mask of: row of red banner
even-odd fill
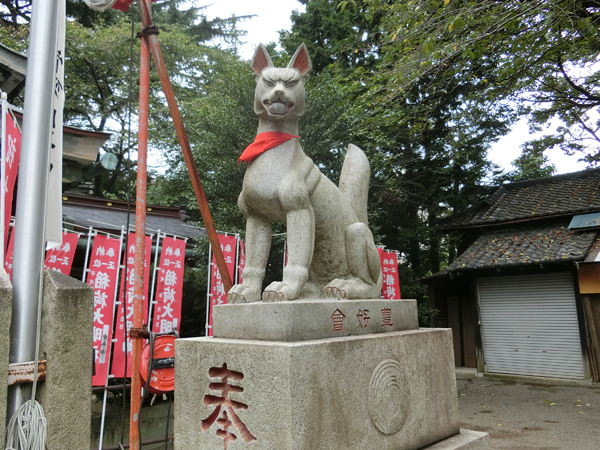
[[[123,264],[120,260],[121,239],[100,235],[95,236],[89,260],[86,283],[94,288],[93,345],[95,353],[95,374],[92,381],[93,386],[104,386],[109,370],[114,377],[123,377],[127,366],[126,376],[131,377],[131,365],[132,340],[127,336],[132,325],[134,276],[135,233],[130,233],[127,244],[127,259]],[[151,328],[155,333],[168,333],[179,330],[181,319],[181,308],[183,281],[183,274],[186,240],[166,237],[162,241],[162,248],[158,272],[158,280],[154,305],[154,317]],[[44,269],[59,271],[66,275],[70,275],[78,239],[80,235],[76,233],[63,232],[63,243],[60,248],[47,250]],[[148,320],[150,275],[152,240],[151,236],[146,236],[145,246],[143,307],[144,315]],[[5,270],[12,276],[13,232],[9,241],[5,262]],[[119,270],[122,266],[120,281],[119,302],[115,303]],[[116,326],[118,330],[113,331],[115,308],[117,315]],[[111,366],[111,344],[114,344]],[[127,352],[127,363],[124,361]]]
[[[132,325],[134,265],[133,256],[135,252],[135,240],[133,232],[128,239],[126,264],[121,264],[120,257],[122,240],[100,235],[95,236],[87,270],[86,282],[94,288],[94,317],[93,344],[95,352],[95,374],[93,378],[93,386],[103,386],[106,382],[109,366],[113,376],[122,378],[127,364],[127,376],[131,376],[131,362],[125,363],[125,354],[131,355],[131,340],[125,337]],[[154,307],[154,318],[151,328],[153,332],[162,333],[177,332],[181,321],[181,309],[183,274],[186,240],[164,237],[162,247]],[[9,108],[2,111],[5,121],[4,140],[1,144],[5,167],[4,208],[4,238],[3,247],[4,267],[12,279],[13,264],[14,233],[9,233],[13,199],[20,158],[21,144],[21,131]],[[70,275],[80,233],[63,232],[61,247],[46,251],[44,269],[58,271],[66,275]],[[152,237],[146,236],[144,303],[144,317],[148,317],[149,304],[148,295],[150,275],[149,271],[152,245]],[[123,268],[120,289],[117,288],[120,264]],[[115,308],[118,315],[117,330],[113,332]],[[111,349],[114,343],[114,352],[111,366]],[[115,302],[117,290],[119,294],[119,302]]]
[[[244,244],[238,235],[219,235],[219,242],[224,255],[230,277],[235,282],[237,276],[237,282],[241,283],[243,279],[242,275],[245,264],[245,253]],[[394,252],[389,252],[378,248],[383,276],[383,282],[381,298],[386,299],[400,299],[401,297],[398,269],[397,254]],[[223,304],[227,304],[227,295],[224,290],[222,280],[213,254],[210,265],[211,271],[209,288],[209,300],[207,332],[207,336],[212,336],[212,314],[214,306]]]
[[[95,353],[95,370],[92,382],[93,386],[104,386],[110,372],[115,377],[132,376],[132,342],[129,336],[133,318],[134,284],[135,275],[133,266],[135,251],[135,233],[130,233],[127,243],[126,263],[121,264],[120,257],[121,239],[116,239],[106,236],[96,236],[90,257],[87,283],[94,288],[94,319],[93,342]],[[166,237],[162,241],[160,260],[157,270],[158,276],[151,328],[154,333],[165,333],[178,332],[181,321],[182,296],[186,240]],[[150,275],[152,238],[147,235],[145,244],[143,308],[144,315],[148,320]],[[118,268],[123,265],[119,301],[115,306],[116,289],[118,278]],[[117,330],[113,332],[114,314],[117,308]],[[110,361],[111,343],[114,343],[111,366]]]

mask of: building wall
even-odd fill
[[[439,311],[437,316],[433,320],[433,327],[452,328],[455,364],[456,367],[468,367],[473,368],[477,367],[476,351],[477,343],[477,313],[475,300],[472,296],[470,290],[470,280],[466,276],[459,279],[447,280],[430,285],[429,291],[431,306]]]

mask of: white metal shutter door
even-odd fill
[[[487,372],[549,377],[584,379],[584,373],[580,338],[572,277],[570,273],[555,273],[540,275],[482,278],[478,279],[478,290],[485,363]]]

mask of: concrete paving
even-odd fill
[[[579,383],[534,379],[497,378],[485,376],[481,378],[457,379],[461,428],[490,433],[491,448],[495,450],[600,450],[600,385],[590,383]]]

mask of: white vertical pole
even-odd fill
[[[151,291],[146,293],[148,297],[148,309],[147,318],[148,330],[150,330],[152,311],[150,297],[153,288],[152,284],[154,283],[154,277],[153,280],[151,284],[149,282],[149,291]],[[155,250],[155,259],[158,252],[158,244]],[[151,274],[145,272],[145,276],[149,276]],[[151,235],[151,242],[152,242],[154,235]],[[159,235],[157,238],[157,245],[158,243]],[[152,259],[152,255],[151,254],[150,259]],[[150,266],[151,265],[151,261],[149,261]],[[160,232],[159,230],[159,234],[160,236]],[[150,267],[147,268],[150,269]],[[154,271],[153,274],[154,276]]]
[[[54,74],[56,51],[58,12],[58,1],[34,1],[32,5],[27,71],[26,69],[27,91],[24,107],[22,149],[19,173],[17,207],[18,213],[14,244],[13,289],[13,305],[10,332],[10,356],[8,360],[12,363],[33,361],[35,357],[38,302],[42,285],[44,250],[44,228],[49,167]],[[7,410],[8,417],[12,417],[24,402],[24,395],[31,390],[15,384],[8,389]]]
[[[87,265],[88,265],[91,241],[92,236],[94,236],[98,234],[94,232],[92,227],[89,227],[86,250],[84,261],[82,280],[85,284],[86,281],[88,269]]]
[[[240,246],[240,236],[237,232],[235,235],[236,239],[236,252],[234,260],[235,264],[234,280],[234,284],[237,284],[239,279],[239,268]]]
[[[159,229],[157,233],[157,240],[155,256],[155,261],[152,279],[152,282],[150,288],[150,296],[148,318],[148,330],[151,331],[152,329],[152,321],[153,311],[155,303],[154,299],[156,274],[159,269],[159,256],[160,252],[159,252],[161,236],[161,230]]]
[[[208,263],[208,270],[207,293],[207,301],[205,323],[205,336],[208,336],[209,329],[209,325],[210,303],[212,294],[211,289],[210,281],[211,283],[212,265],[212,254],[211,252],[212,248],[209,242]]]
[[[117,260],[117,274],[115,282],[115,290],[113,296],[113,308],[111,320],[114,324],[114,320],[117,309],[117,298],[121,271],[120,268],[123,243],[125,234],[125,227],[122,226],[119,245],[119,252]],[[103,399],[99,437],[99,443],[98,450],[102,450],[104,427],[105,423],[107,400],[107,392],[108,381],[111,376],[108,370],[104,386],[105,387]],[[110,364],[112,345],[114,341],[115,326],[112,330],[112,335],[110,338],[107,351],[107,360]],[[126,256],[127,248],[125,250],[125,254]]]

